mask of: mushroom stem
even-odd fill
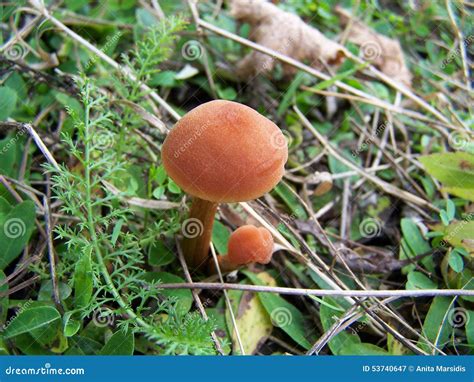
[[[184,222],[189,226],[183,226],[183,233],[185,237],[183,241],[183,253],[188,264],[192,268],[197,269],[206,263],[208,259],[209,246],[211,239],[214,220],[218,205],[218,203],[212,202],[195,197],[194,197],[191,208],[189,218],[189,219]]]

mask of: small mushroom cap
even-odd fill
[[[288,156],[287,143],[285,137],[274,123],[251,108],[235,102],[220,100],[215,100],[201,105],[190,111],[175,125],[166,138],[162,148],[162,162],[169,176],[188,194],[213,202],[232,202],[252,200],[261,196],[272,189],[281,179]]]
[[[258,228],[252,225],[246,225],[239,228],[231,234],[228,244],[228,259],[231,264],[238,265],[243,265],[254,262],[265,264],[269,263],[271,259],[273,250],[273,238],[270,232],[266,228],[260,227]]]

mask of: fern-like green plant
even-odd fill
[[[98,94],[89,80],[85,79],[81,85],[84,110],[83,119],[70,111],[76,130],[76,137],[64,135],[64,140],[77,164],[73,171],[64,165],[58,167],[46,166],[52,175],[55,198],[61,201],[63,213],[75,217],[78,221],[73,225],[58,226],[56,230],[58,238],[67,244],[68,252],[60,263],[60,274],[64,275],[74,270],[75,275],[71,282],[75,292],[75,306],[67,315],[83,319],[112,306],[116,325],[125,331],[131,330],[146,337],[160,345],[165,353],[176,353],[207,354],[213,351],[210,333],[213,329],[212,322],[205,322],[192,312],[187,317],[179,316],[173,304],[162,304],[157,283],[145,281],[144,259],[142,247],[137,235],[127,229],[127,222],[134,222],[134,212],[120,203],[120,195],[115,195],[108,190],[107,183],[114,183],[123,167],[111,151],[103,148],[104,136],[113,143],[117,136],[113,131],[113,115],[108,111],[106,97]],[[158,304],[158,308],[151,307]]]

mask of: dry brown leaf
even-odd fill
[[[327,38],[316,29],[308,25],[296,15],[284,11],[265,0],[231,0],[231,13],[237,20],[249,23],[251,27],[250,38],[259,44],[285,55],[304,62],[315,68],[321,68],[323,64],[336,65],[340,63],[345,56],[343,47],[335,42]],[[274,57],[254,51],[245,57],[238,65],[237,71],[239,76],[243,78],[250,78],[257,74],[267,72],[273,69],[275,62]],[[294,74],[295,68],[288,65],[283,65],[283,70],[286,75]]]
[[[341,25],[349,29],[346,31],[349,41],[361,47],[361,51],[363,55],[364,60],[370,62],[388,76],[410,87],[412,76],[405,63],[404,56],[399,41],[387,37],[376,32],[360,21],[353,18],[349,12],[337,6],[335,10],[340,18]]]

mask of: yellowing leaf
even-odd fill
[[[447,191],[455,195],[462,197],[470,196],[468,200],[473,200],[474,188],[474,155],[464,152],[457,152],[455,153],[447,153],[433,154],[420,157],[419,160],[424,166],[427,172],[441,182]]]
[[[260,301],[254,293],[244,292],[240,301],[239,308],[236,319],[237,325],[245,354],[254,354],[271,333],[273,326],[268,314]],[[240,352],[235,329],[232,334],[234,354]]]

